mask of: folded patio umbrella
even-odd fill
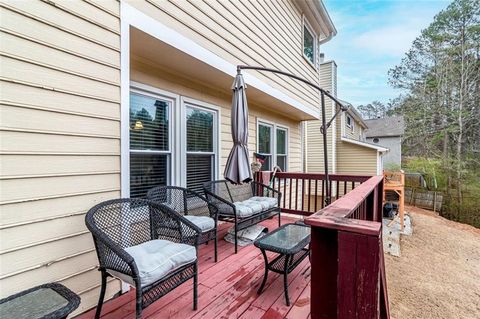
[[[233,94],[231,116],[231,130],[233,142],[234,144],[227,161],[224,173],[225,179],[235,184],[249,183],[252,179],[252,175],[250,165],[248,147],[248,106],[245,93],[246,87],[241,73],[237,75],[232,86]]]

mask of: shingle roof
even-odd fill
[[[380,118],[378,119],[365,120],[366,125],[367,123],[368,128],[365,133],[367,138],[368,137],[395,136],[402,136],[404,133],[404,120],[403,116],[397,116],[393,117]]]

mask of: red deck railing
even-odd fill
[[[311,286],[311,318],[347,319],[356,318],[389,318],[389,311],[382,238],[382,208],[383,176],[373,176],[329,205],[306,219],[306,223],[312,227],[311,252],[311,265],[312,269]]]
[[[307,216],[311,215],[324,208],[326,195],[325,174],[313,173],[283,172],[277,172],[271,182],[271,186],[282,193],[282,197],[281,206],[282,212]],[[329,177],[329,187],[332,199],[332,202],[341,197],[370,178],[370,176],[342,175],[331,174]],[[268,180],[271,181],[271,174],[268,174]],[[265,179],[263,182],[266,183]]]
[[[340,319],[389,318],[389,311],[382,238],[383,176],[329,175],[332,203],[325,207],[325,182],[323,174],[281,172],[276,174],[270,185],[282,193],[281,207],[283,212],[308,216],[304,222],[312,227],[311,236],[311,318]],[[256,178],[268,185],[272,175],[262,171]]]

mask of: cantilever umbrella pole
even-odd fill
[[[254,70],[274,73],[286,76],[295,79],[308,85],[320,91],[321,95],[321,103],[322,125],[320,131],[323,137],[324,159],[324,166],[325,184],[326,196],[325,201],[326,205],[329,205],[331,201],[331,194],[329,177],[328,166],[327,138],[327,130],[330,126],[333,121],[339,113],[348,109],[348,107],[346,106],[329,92],[325,90],[318,85],[298,76],[282,71],[274,69],[256,66],[238,65],[237,68],[237,73],[241,74],[241,70]],[[325,96],[329,97],[332,100],[340,107],[339,109],[327,123],[326,119],[325,102]]]

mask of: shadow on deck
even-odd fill
[[[290,318],[310,318],[310,276],[311,270],[308,257],[288,276],[291,307],[286,306],[284,297],[282,277],[269,271],[268,279],[262,294],[257,296],[257,290],[261,282],[264,272],[264,262],[260,250],[252,245],[240,248],[238,253],[234,255],[234,245],[224,241],[223,238],[231,224],[219,225],[218,263],[213,262],[213,244],[205,245],[200,248],[199,255],[198,311],[193,311],[193,302],[192,281],[190,280],[145,309],[143,313],[143,318],[159,319],[174,318],[202,318],[206,319],[223,318]],[[102,318],[118,319],[135,317],[135,293],[131,291],[123,295],[106,302],[102,310]],[[260,223],[271,231],[277,227],[279,221],[275,218]],[[77,317],[77,319],[94,318],[95,308]],[[295,219],[283,217],[282,224],[294,222]]]

